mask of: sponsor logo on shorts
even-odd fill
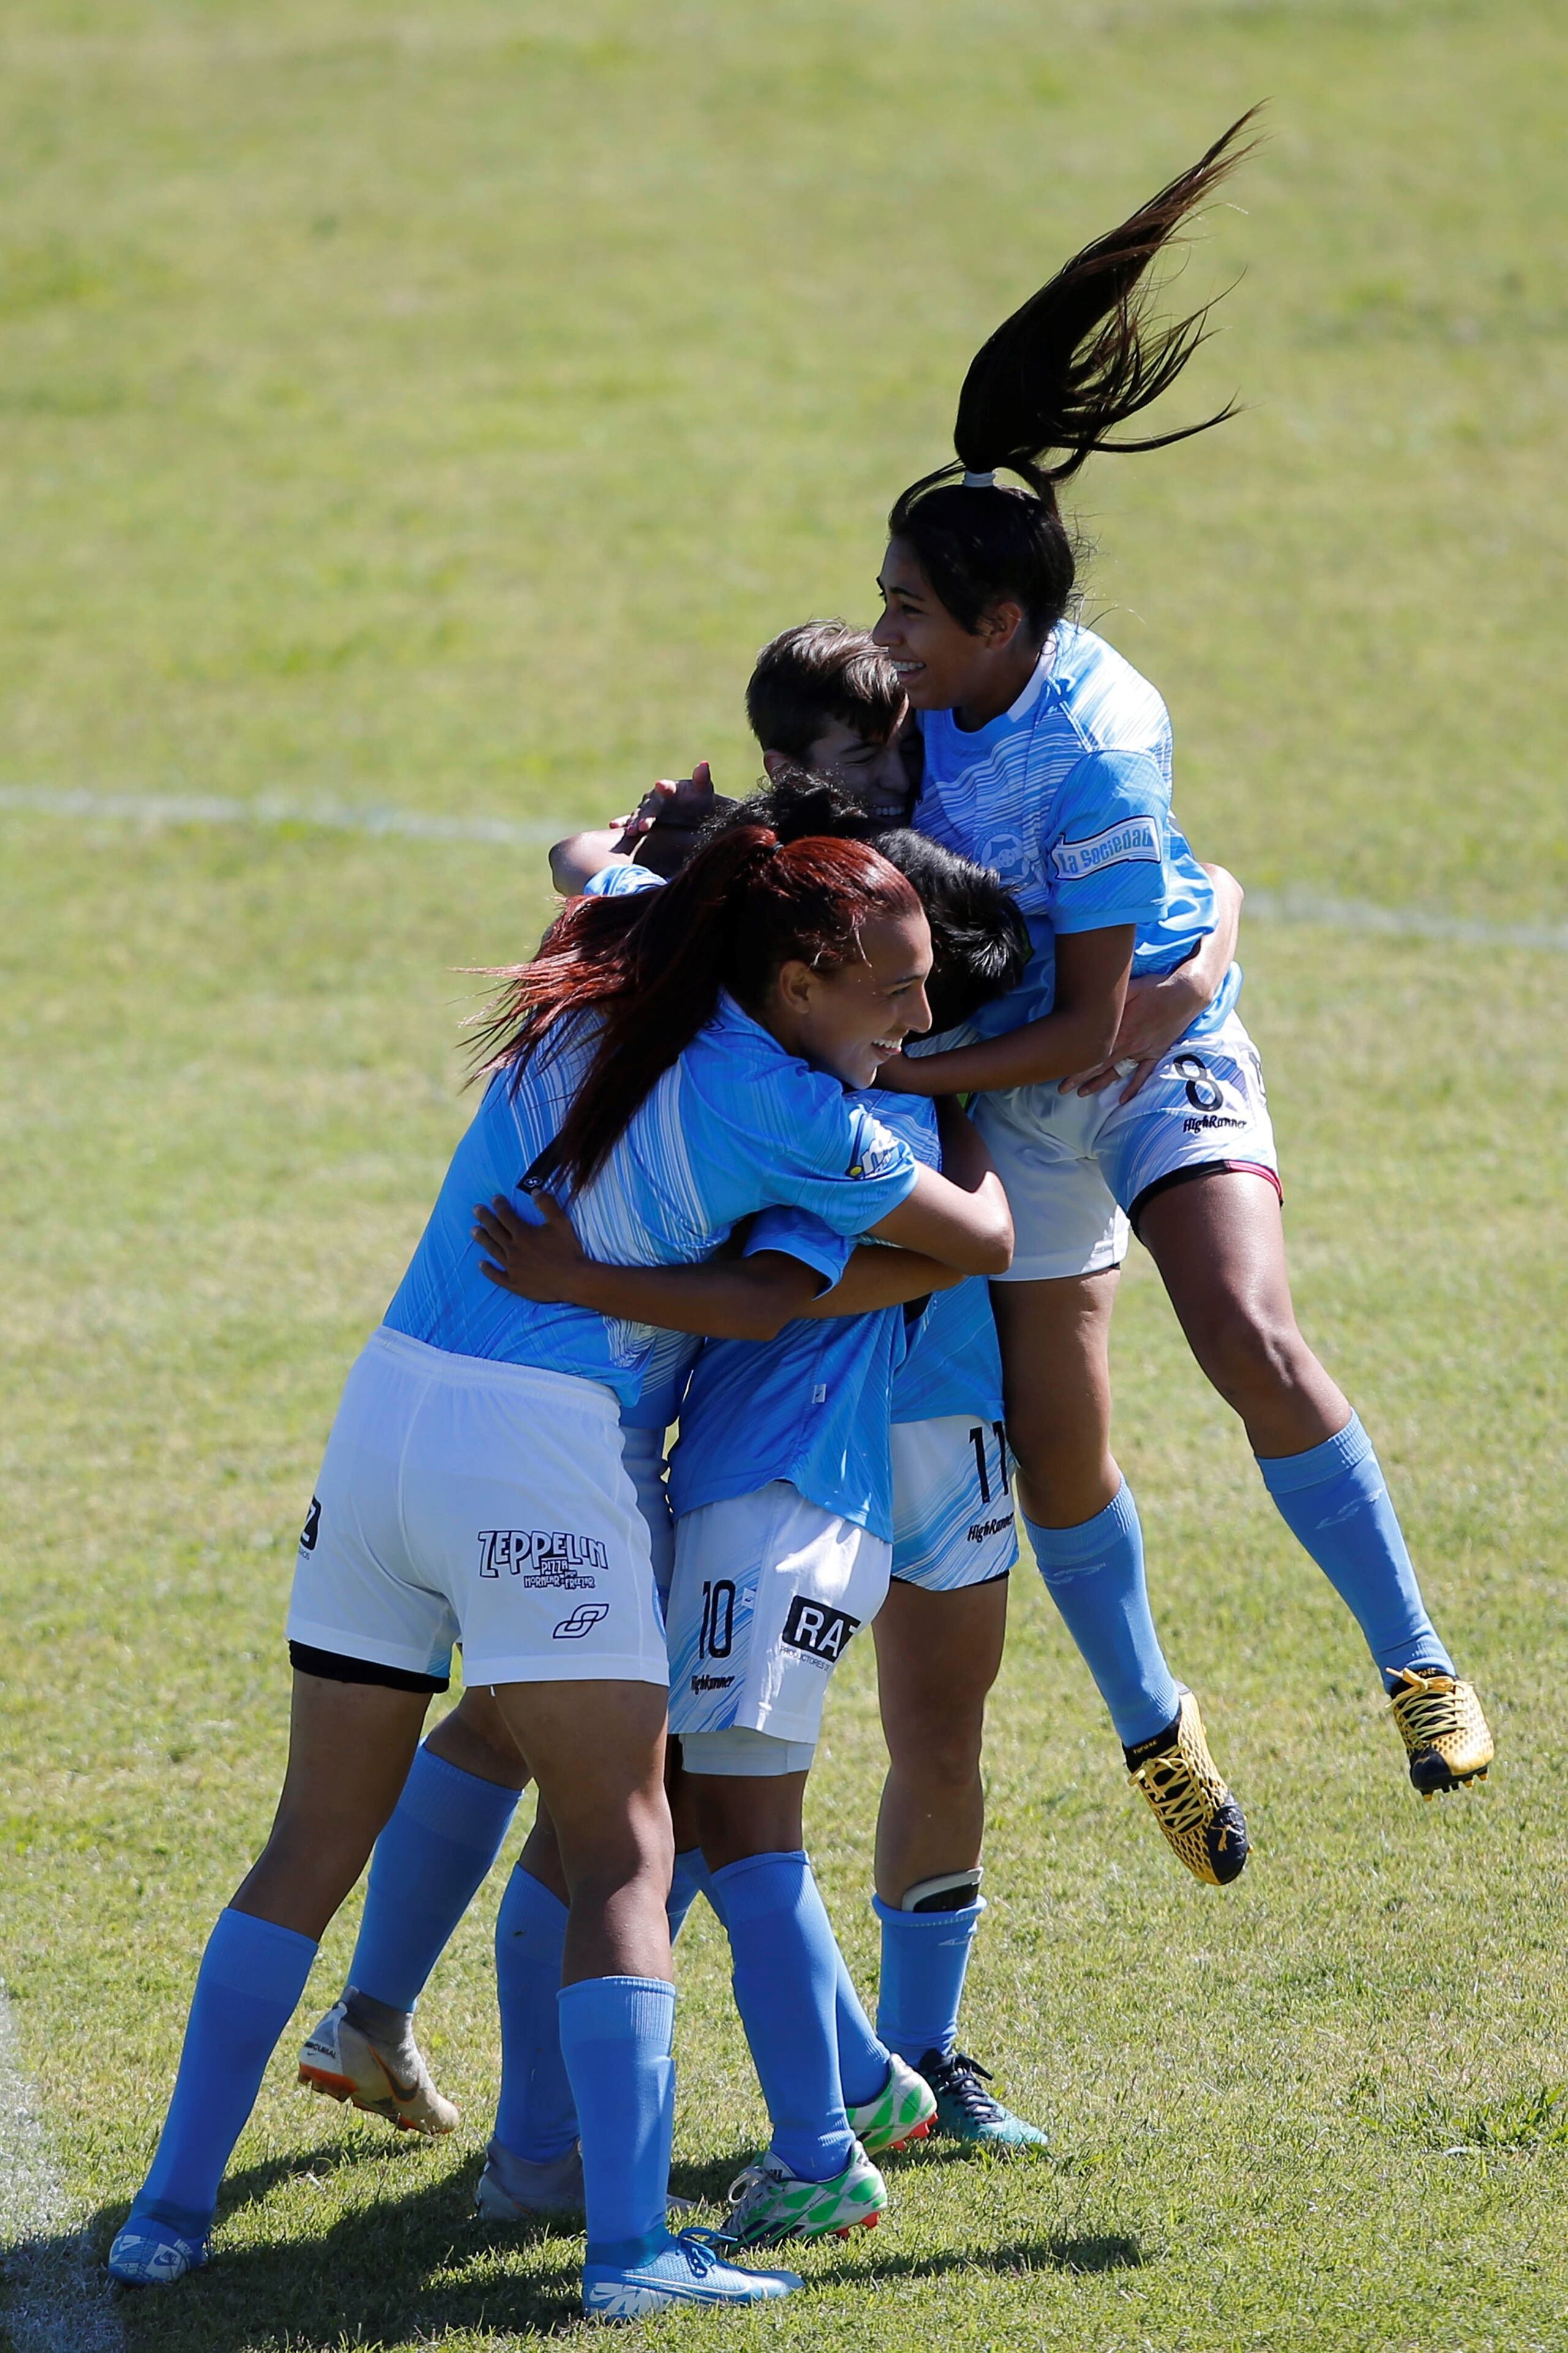
[[[481,1577],[498,1578],[503,1571],[518,1578],[524,1587],[539,1589],[591,1589],[597,1581],[586,1570],[608,1568],[608,1550],[602,1542],[567,1531],[512,1530],[478,1531]]]
[[[783,1643],[829,1669],[835,1664],[862,1621],[844,1611],[799,1595],[790,1603],[782,1632]]]
[[[1245,1127],[1246,1122],[1242,1118],[1210,1114],[1185,1117],[1182,1122],[1182,1132],[1187,1134],[1213,1130],[1239,1130]]]
[[[569,1617],[556,1624],[553,1630],[555,1640],[576,1640],[583,1638],[609,1615],[609,1604],[596,1603],[578,1604]]]
[[[313,1496],[303,1527],[299,1541],[299,1549],[305,1552],[313,1552],[315,1548],[318,1538],[322,1507],[319,1499]]]
[[[1152,815],[1134,815],[1092,837],[1055,844],[1051,858],[1058,876],[1066,881],[1084,879],[1122,862],[1160,862],[1164,851],[1159,822]]]
[[[691,1689],[694,1694],[715,1691],[728,1688],[736,1679],[734,1675],[694,1674],[690,1678]]]
[[[1013,1525],[1012,1514],[1009,1514],[980,1523],[971,1525],[967,1531],[967,1541],[977,1544],[1005,1532]]]

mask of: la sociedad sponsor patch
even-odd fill
[[[1056,873],[1062,881],[1081,881],[1123,862],[1161,862],[1163,847],[1159,821],[1150,814],[1132,815],[1090,838],[1057,843],[1051,853]]]

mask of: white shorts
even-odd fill
[[[1119,1265],[1127,1253],[1130,1218],[1155,1186],[1199,1168],[1242,1167],[1266,1176],[1278,1191],[1277,1161],[1257,1050],[1234,1012],[1213,1035],[1172,1048],[1132,1102],[1123,1107],[1117,1082],[1094,1097],[1062,1093],[1054,1083],[976,1097],[969,1110],[990,1149],[1009,1198],[1016,1231],[1015,1255],[1002,1282],[1063,1279]]]
[[[1006,1576],[1020,1556],[1010,1477],[1012,1464],[1001,1423],[980,1423],[964,1414],[891,1426],[895,1518],[892,1577],[933,1592],[958,1590]]]
[[[622,1461],[635,1490],[638,1505],[648,1526],[654,1577],[662,1604],[667,1600],[673,1569],[674,1525],[666,1481],[667,1465],[664,1451],[664,1431],[650,1429],[622,1426]]]
[[[863,1529],[807,1501],[788,1482],[774,1482],[757,1492],[702,1506],[677,1520],[675,1572],[669,1602],[670,1729],[683,1737],[741,1727],[785,1742],[815,1746],[830,1674],[853,1636],[881,1608],[889,1582],[891,1546]],[[687,1748],[687,1764],[704,1770]]]
[[[646,1525],[622,1461],[619,1411],[608,1388],[576,1377],[450,1354],[382,1327],[371,1338],[348,1376],[300,1550],[286,1630],[291,1641],[417,1675],[445,1676],[454,1641],[462,1643],[466,1681],[477,1683],[600,1680],[665,1683],[668,1668]]]

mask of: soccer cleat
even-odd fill
[[[1391,1696],[1391,1710],[1406,1748],[1411,1783],[1425,1799],[1484,1778],[1496,1752],[1492,1736],[1474,1686],[1438,1670],[1413,1668],[1402,1670]]]
[[[934,2095],[937,2131],[969,2145],[996,2150],[1048,2147],[1048,2137],[1035,2126],[1014,2115],[981,2087],[992,2080],[991,2073],[968,2055],[956,2050],[946,2054],[931,2050],[920,2061],[920,2073]]]
[[[938,2103],[923,2074],[909,2067],[896,2053],[890,2053],[889,2081],[874,2100],[847,2110],[850,2127],[867,2157],[895,2151],[929,2134]]]
[[[385,2117],[397,2128],[438,2137],[450,2132],[459,2120],[459,2110],[437,2090],[421,2056],[413,2049],[414,2069],[411,2081],[400,2082],[392,2063],[348,2017],[346,1999],[334,2006],[308,2037],[301,2051],[298,2080],[326,2097],[350,2102],[360,2110]]]
[[[209,2259],[207,2240],[189,2238],[169,2226],[132,2213],[111,2244],[107,2264],[110,2278],[125,2287],[164,2286],[175,2284],[188,2274],[205,2268]]]
[[[825,2182],[814,2183],[801,2179],[771,2150],[747,2167],[730,2187],[728,2236],[743,2247],[779,2244],[793,2240],[810,2241],[832,2235],[845,2236],[855,2228],[874,2227],[888,2200],[883,2177],[857,2143],[843,2171]]]
[[[1245,1817],[1211,1757],[1195,1696],[1183,1687],[1178,1717],[1165,1732],[1124,1751],[1130,1778],[1146,1797],[1171,1847],[1197,1879],[1209,1884],[1226,1885],[1238,1878],[1247,1860],[1248,1841]]]
[[[606,2323],[638,2320],[676,2305],[740,2305],[783,2298],[803,2284],[795,2273],[743,2270],[725,2261],[719,2251],[733,2243],[727,2235],[691,2229],[683,2231],[641,2262],[624,2266],[585,2263],[582,2277],[583,2310],[588,2318]]]
[[[476,2211],[491,2221],[514,2222],[546,2217],[580,2221],[586,2211],[580,2145],[575,2142],[559,2158],[533,2162],[517,2156],[493,2138],[487,2147],[484,2167],[475,2189]]]

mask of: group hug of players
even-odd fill
[[[456,2121],[413,2040],[414,2005],[534,1781],[539,1806],[496,1923],[501,2094],[477,2200],[495,2219],[580,2218],[585,2311],[603,2319],[789,2295],[800,2282],[736,2256],[876,2221],[888,2199],[878,2158],[934,2130],[991,2153],[1044,2147],[958,2043],[963,1978],[980,1915],[983,1711],[1001,1658],[1019,1510],[1043,1577],[1107,1705],[1130,1775],[1182,1865],[1222,1886],[1246,1862],[1247,1829],[1151,1619],[1137,1507],[1109,1449],[1108,1322],[1130,1230],[1151,1252],[1199,1364],[1242,1420],[1269,1495],[1361,1625],[1423,1794],[1481,1777],[1493,1753],[1483,1713],[1429,1618],[1370,1438],[1296,1327],[1285,1265],[1278,1172],[1256,1050],[1236,1014],[1238,887],[1195,859],[1171,816],[1171,730],[1161,700],[1107,644],[1070,619],[1075,562],[1056,491],[1094,450],[1160,446],[1112,438],[1174,380],[1202,329],[1150,320],[1145,273],[1237,156],[1237,126],[1194,167],[1059,273],[983,346],[964,382],[949,464],[895,501],[873,632],[813,621],[765,649],[747,696],[768,781],[749,801],[719,803],[701,769],[607,833],[558,844],[551,863],[567,902],[530,962],[499,975],[476,1054],[487,1084],[401,1285],[349,1375],[302,1539],[288,1623],[294,1686],[289,1763],[272,1834],[205,1948],[168,2119],[109,2267],[126,2284],[169,2285],[205,2263],[220,2178],[332,1918],[375,1853],[349,1988],[305,2042],[302,2078],[406,2128],[439,2134]],[[736,1998],[772,2125],[716,2232],[682,2225],[668,2191],[673,2107],[672,1940],[700,1891],[728,1933]],[[872,1624],[888,1757],[874,1853],[882,1958],[874,2025],[841,1957],[802,1841],[802,1803],[832,1671]],[[461,1644],[463,1697],[420,1745]]]

